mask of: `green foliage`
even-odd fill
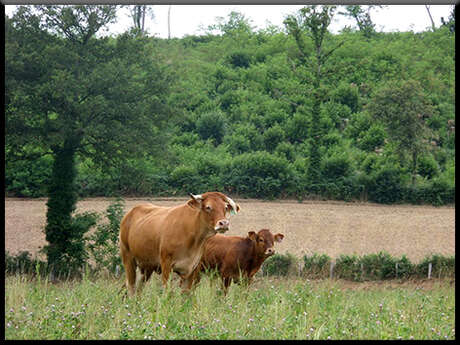
[[[372,125],[369,129],[365,131],[360,134],[357,140],[357,146],[361,149],[370,152],[374,151],[375,149],[383,146],[385,142],[386,134],[384,129],[381,125],[377,124],[376,125]]]
[[[417,164],[417,171],[420,175],[429,179],[431,179],[436,176],[439,172],[439,168],[438,164],[434,158],[430,155],[423,155],[418,157]]]
[[[401,170],[395,167],[389,166],[385,166],[373,174],[372,179],[369,183],[368,190],[369,196],[369,200],[379,203],[391,204],[401,200],[402,194],[402,181]]]
[[[268,276],[286,276],[290,273],[295,269],[296,259],[292,254],[288,253],[286,254],[275,254],[264,261],[261,268],[263,275]]]
[[[352,164],[349,157],[344,154],[338,154],[327,158],[323,159],[321,163],[321,173],[323,177],[327,180],[334,180],[338,178],[348,177],[352,171]]]
[[[428,275],[429,267],[429,263],[432,263],[431,277],[437,278],[446,277],[455,277],[455,256],[450,256],[446,257],[438,254],[434,254],[430,256],[427,256],[416,266],[415,271],[416,275],[422,278],[426,278]]]
[[[354,83],[350,84],[342,81],[332,93],[331,98],[336,102],[348,106],[352,113],[356,113],[359,109],[359,91],[357,86]]]
[[[215,140],[216,145],[220,144],[225,134],[225,119],[222,113],[217,111],[218,112],[211,112],[203,114],[199,117],[196,123],[196,129],[198,133],[203,140],[206,140],[211,138]]]
[[[293,187],[292,182],[292,169],[285,158],[274,155],[264,151],[250,153],[245,153],[234,158],[227,170],[228,177],[226,179],[227,188],[241,195],[246,195],[250,197],[269,198],[275,198],[280,197],[283,191]]]
[[[263,138],[267,151],[272,152],[273,152],[276,147],[285,140],[285,134],[283,130],[280,125],[275,125],[267,129],[263,134]]]
[[[37,268],[43,268],[39,273],[45,272],[46,262],[42,261],[37,258],[32,258],[30,252],[26,251],[19,252],[17,255],[11,255],[7,250],[5,253],[5,274],[29,274],[31,275],[37,271]]]
[[[108,206],[106,210],[105,216],[107,220],[102,223],[99,223],[93,233],[86,238],[87,243],[87,250],[89,254],[89,259],[94,261],[94,265],[93,270],[100,272],[100,271],[105,270],[113,274],[117,273],[117,265],[121,272],[122,268],[121,259],[120,255],[118,241],[119,241],[120,225],[122,219],[124,215],[124,199],[118,198]]]
[[[334,270],[334,276],[338,278],[343,279],[358,281],[362,281],[362,271],[360,263],[360,258],[356,255],[345,255],[341,254],[336,260]]]
[[[328,277],[329,274],[331,258],[325,254],[319,254],[315,253],[309,257],[306,255],[303,256],[303,261],[302,274],[310,279],[319,278],[323,278]]]
[[[347,27],[336,33],[329,32],[329,26],[338,8],[334,6],[308,6],[287,17],[283,27],[256,30],[242,14],[234,12],[225,18],[219,18],[203,35],[167,40],[130,31],[108,38],[101,33],[105,23],[114,20],[114,6],[41,6],[34,12],[32,6],[20,6],[12,18],[5,17],[5,192],[13,196],[46,197],[56,151],[67,138],[75,143],[76,167],[75,187],[79,196],[150,196],[186,194],[192,189],[204,191],[209,188],[232,192],[238,190],[242,197],[272,198],[276,197],[299,198],[312,197],[381,202],[409,202],[438,205],[455,202],[455,168],[452,162],[455,152],[455,51],[454,38],[446,24],[433,32],[376,32],[369,16],[370,7],[352,5],[341,11],[356,21],[359,32]],[[252,163],[260,166],[254,177],[232,170],[232,162],[264,150],[283,161],[285,168],[273,168],[273,164]],[[400,173],[382,173],[392,167]],[[349,158],[339,163],[340,152]],[[436,139],[437,146],[426,145]],[[99,20],[89,20],[94,13]]]

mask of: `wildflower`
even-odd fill
[[[164,328],[165,330],[166,326],[165,323],[164,325],[163,323],[162,328]]]
[[[381,323],[378,319],[376,322],[377,325],[380,325]]]
[[[11,328],[11,323],[9,321],[7,324],[8,329],[10,326]]]
[[[27,308],[24,306],[23,306],[20,308],[24,311],[26,311]]]
[[[412,335],[408,338],[411,340],[415,339],[414,338]]]
[[[14,309],[12,307],[10,310],[11,313],[14,313]]]
[[[331,336],[328,336],[327,339],[330,340],[331,338]]]
[[[129,318],[131,315],[131,313],[128,312],[127,315]]]

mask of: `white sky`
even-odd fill
[[[226,18],[231,11],[242,12],[250,21],[251,25],[258,29],[264,28],[270,23],[279,27],[283,27],[282,23],[285,17],[303,7],[302,5],[171,5],[171,37],[182,37],[186,35],[198,35],[203,33],[203,29],[217,22],[215,17],[222,17]],[[371,18],[376,25],[376,30],[388,32],[393,31],[410,31],[419,32],[431,27],[431,22],[424,5],[388,5],[382,9],[372,9]],[[149,34],[164,38],[168,37],[167,15],[169,5],[153,5],[154,18],[147,17],[145,25]],[[120,9],[118,17],[118,21],[110,27],[110,33],[117,34],[123,32],[132,25],[132,20],[128,15],[128,9]],[[450,5],[430,5],[430,11],[436,26],[440,26],[442,16],[446,21],[450,12]],[[346,25],[356,27],[354,21],[336,14],[330,28],[332,32],[336,33]],[[15,5],[6,5],[5,10],[6,14],[11,16],[14,11]]]

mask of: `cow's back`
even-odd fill
[[[141,253],[141,257],[151,255],[151,252],[157,249],[160,239],[159,223],[161,225],[161,220],[170,208],[157,206],[148,203],[134,206],[123,218],[120,227],[120,242],[132,255],[136,257]]]

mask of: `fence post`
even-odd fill
[[[430,262],[428,266],[428,279],[431,279],[432,267],[432,263]]]
[[[333,261],[331,261],[330,266],[330,279],[334,278],[333,277],[333,272],[335,264],[335,262]]]

